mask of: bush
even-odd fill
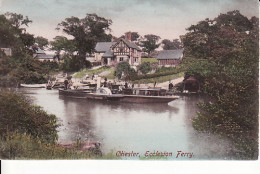
[[[64,62],[62,63],[61,68],[64,72],[75,72],[81,70],[79,69],[87,68],[91,67],[91,63],[89,61],[80,59],[78,56],[68,55],[67,54],[64,58]]]
[[[103,157],[99,154],[94,152],[88,151],[83,151],[77,148],[77,147],[69,149],[62,147],[57,144],[53,144],[43,143],[38,139],[26,134],[13,133],[9,133],[6,137],[5,139],[1,138],[0,139],[0,158],[3,159],[92,159],[99,158]]]
[[[132,79],[131,78],[136,76],[136,71],[132,68],[131,68],[129,63],[127,62],[120,62],[117,66],[115,71],[114,74],[114,75],[120,79],[123,78],[126,80]]]
[[[152,70],[151,66],[149,62],[145,62],[141,64],[138,68],[141,72],[142,74],[146,74]]]
[[[38,106],[34,106],[30,105],[29,101],[23,96],[9,91],[7,93],[0,89],[0,137],[6,137],[9,133],[14,132],[21,133],[21,134],[25,133],[35,138],[40,138],[44,142],[55,142],[58,137],[56,128],[58,127],[57,120],[56,116],[52,114],[48,114],[44,111]]]
[[[151,74],[145,74],[132,76],[131,75],[130,80],[134,81],[135,80],[146,79],[158,77],[170,75],[176,74],[180,72],[180,69],[174,68],[176,69],[174,69],[170,71],[163,72]]]

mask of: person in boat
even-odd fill
[[[64,80],[64,89],[67,90],[68,88],[68,86],[69,82],[67,78]]]
[[[173,87],[173,85],[170,81],[169,83],[169,91],[172,91]]]

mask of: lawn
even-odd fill
[[[114,70],[113,68],[104,66],[105,67],[101,67],[97,69],[89,69],[78,72],[76,74],[75,73],[73,77],[76,78],[81,78],[85,77],[86,74],[90,75],[94,74],[98,74],[106,71],[110,71],[109,75],[105,76],[106,77],[109,79],[113,79],[115,78],[114,75]]]
[[[142,63],[146,62],[153,63],[157,63],[158,62],[156,58],[142,58]]]
[[[176,78],[182,77],[184,76],[184,72],[180,72],[180,73],[169,75],[163,76],[152,78],[147,79],[143,79],[132,81],[135,83],[153,83],[155,82],[160,83],[164,82],[169,81]]]

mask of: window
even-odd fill
[[[123,57],[120,57],[120,61],[123,61]]]

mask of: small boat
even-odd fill
[[[100,88],[94,93],[87,93],[86,96],[87,99],[106,100],[111,101],[115,101],[133,103],[166,103],[170,102],[179,98],[178,96],[167,96],[166,90],[158,88],[143,88],[127,89],[123,90],[121,94],[112,94],[111,90],[108,88]]]
[[[21,87],[28,88],[45,88],[46,86],[46,84],[20,84]]]

